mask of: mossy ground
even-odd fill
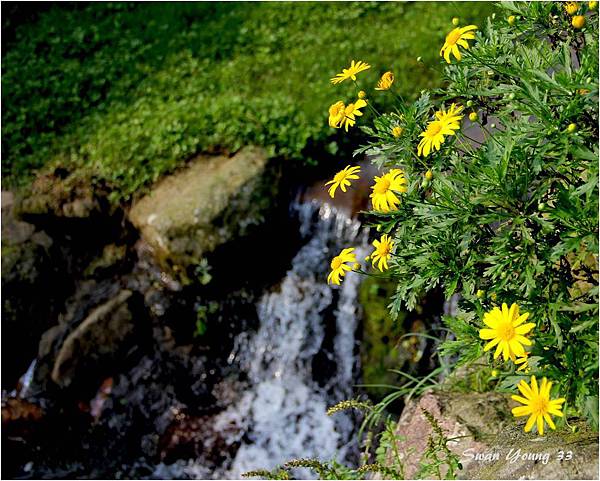
[[[216,2],[200,3],[124,3],[58,4],[42,7],[33,21],[16,6],[3,7],[3,30],[7,33],[2,55],[2,132],[2,176],[12,183],[26,183],[35,169],[52,164],[85,171],[112,186],[114,200],[125,199],[201,151],[236,150],[247,143],[265,146],[272,154],[311,162],[339,152],[352,137],[327,127],[327,106],[340,99],[349,100],[356,93],[353,85],[347,82],[334,88],[328,80],[353,58],[371,62],[374,67],[359,78],[370,94],[379,75],[389,68],[395,72],[398,92],[410,99],[421,89],[437,85],[440,74],[425,65],[435,65],[440,47],[455,15],[465,22],[479,22],[494,8],[490,3],[371,2],[343,3]],[[380,103],[384,93],[371,100]]]

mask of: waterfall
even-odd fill
[[[340,287],[326,284],[331,259],[345,247],[354,246],[358,261],[364,260],[367,253],[368,231],[355,219],[327,204],[313,201],[304,203],[293,202],[291,214],[299,220],[301,236],[305,242],[292,260],[292,266],[278,287],[265,293],[257,304],[259,326],[255,332],[244,332],[237,337],[230,359],[236,359],[248,380],[248,386],[230,406],[215,417],[215,430],[227,434],[227,444],[239,443],[239,448],[230,463],[211,473],[197,461],[179,462],[176,477],[210,477],[214,479],[241,479],[241,473],[258,469],[272,469],[294,458],[317,458],[324,461],[335,459],[340,462],[348,462],[356,451],[355,424],[349,414],[342,412],[330,417],[326,415],[327,408],[342,400],[352,397],[358,368],[357,344],[355,333],[359,319],[358,293],[361,277],[358,273],[348,273]],[[307,470],[295,470],[295,477],[314,479],[315,474]],[[157,477],[175,474],[172,465],[167,473],[155,471]]]
[[[351,397],[357,368],[355,332],[358,320],[358,291],[360,276],[354,273],[348,274],[340,288],[329,286],[326,281],[330,261],[343,247],[356,246],[357,259],[365,258],[367,234],[358,221],[351,219],[328,205],[313,202],[293,205],[299,216],[301,235],[309,239],[293,259],[292,265],[278,291],[265,294],[258,304],[260,325],[256,334],[239,336],[238,345],[243,367],[248,374],[251,387],[239,402],[221,415],[226,419],[233,410],[238,417],[242,415],[248,428],[246,435],[251,441],[242,443],[233,461],[227,477],[238,478],[243,472],[260,468],[271,469],[293,458],[314,457],[323,460],[334,459],[344,462],[352,440],[353,423],[345,412],[329,418],[326,413],[327,408],[339,401]],[[336,368],[323,386],[316,382],[312,361],[321,350],[325,338],[326,322],[335,322],[335,334],[332,352],[327,353]],[[332,307],[333,314],[329,320],[326,314]]]

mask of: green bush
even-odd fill
[[[392,236],[395,243],[389,273],[398,285],[390,310],[396,315],[405,307],[413,309],[424,292],[441,285],[447,297],[460,294],[458,315],[445,319],[451,334],[441,348],[456,366],[486,357],[500,373],[496,389],[517,394],[516,385],[531,374],[554,381],[553,398],[566,397],[566,415],[585,416],[597,426],[598,380],[598,14],[580,3],[580,14],[587,14],[585,29],[576,29],[562,4],[546,2],[518,3],[502,2],[503,15],[481,27],[471,49],[461,48],[463,59],[445,67],[445,87],[434,92],[435,100],[426,92],[414,104],[398,106],[398,112],[376,117],[373,128],[362,128],[375,139],[359,151],[371,154],[378,166],[403,169],[409,184],[398,209],[387,213],[371,212],[377,229]],[[479,338],[485,313],[504,303],[516,303],[536,326],[529,336],[532,342],[526,372],[518,370],[519,366],[483,352],[485,341]],[[471,123],[464,118],[455,135],[447,135],[439,150],[425,156],[418,155],[416,147],[434,112],[453,103],[468,107],[462,114],[475,114]],[[395,124],[404,128],[403,136],[396,140],[390,133]]]
[[[306,145],[324,145],[334,154],[347,139],[326,126],[326,106],[335,101],[327,78],[354,58],[378,57],[384,65],[395,68],[402,93],[413,99],[421,88],[434,86],[440,75],[416,62],[418,56],[431,61],[443,36],[441,27],[455,14],[476,21],[490,11],[490,4],[350,3],[208,3],[97,3],[77,5],[57,5],[39,14],[37,22],[16,26],[14,39],[3,50],[2,102],[2,173],[11,183],[27,181],[33,170],[49,164],[80,168],[114,186],[116,198],[127,197],[197,153],[217,149],[234,150],[249,142],[267,147],[272,154],[308,162]],[[374,81],[381,72],[372,71],[368,75]]]

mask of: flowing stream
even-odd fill
[[[357,344],[355,334],[359,319],[358,290],[361,278],[357,273],[349,273],[340,287],[328,286],[326,279],[331,259],[344,247],[355,246],[358,260],[364,259],[367,252],[367,232],[358,221],[328,205],[312,201],[293,204],[292,211],[300,219],[300,233],[306,242],[292,259],[292,266],[277,289],[263,295],[257,306],[260,324],[256,332],[244,332],[238,336],[231,357],[237,359],[242,370],[247,373],[249,386],[231,406],[217,416],[216,424],[224,427],[235,425],[240,446],[231,462],[216,472],[209,473],[202,469],[199,461],[178,465],[183,472],[174,473],[170,465],[170,474],[197,477],[208,475],[213,478],[238,479],[246,471],[258,469],[272,469],[294,458],[336,459],[340,462],[351,461],[356,451],[355,424],[346,412],[330,417],[326,415],[327,408],[339,401],[351,397],[358,370]],[[295,476],[310,478],[316,474],[297,469]],[[159,469],[158,475],[168,474]]]

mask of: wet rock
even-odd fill
[[[170,267],[177,271],[188,266],[199,263],[201,259],[221,245],[248,234],[265,221],[274,203],[274,199],[278,192],[279,172],[262,149],[247,146],[232,157],[203,155],[195,159],[187,168],[164,179],[146,196],[134,204],[129,214],[130,221],[141,231],[142,237],[154,250],[155,255],[165,267]]]
[[[4,431],[6,429],[12,433],[12,436],[19,435],[20,429],[17,424],[22,424],[26,426],[27,424],[38,421],[42,418],[44,414],[42,409],[37,405],[22,399],[14,398],[9,398],[2,401],[2,426]]]
[[[84,275],[88,277],[93,277],[101,275],[107,275],[117,270],[120,264],[123,264],[126,259],[127,251],[127,245],[118,245],[113,243],[105,246],[104,247],[101,255],[92,261],[84,271]]]
[[[192,416],[180,411],[176,411],[173,420],[159,441],[160,462],[171,463],[179,459],[201,458],[205,461],[218,466],[231,457],[239,447],[239,443],[232,443],[227,440],[232,437],[239,438],[238,429],[235,425],[227,426],[226,430],[216,429],[214,416]]]
[[[33,379],[33,391],[46,392],[50,395],[58,387],[75,386],[77,395],[86,396],[97,390],[101,380],[108,376],[124,362],[135,357],[148,344],[151,334],[151,326],[145,311],[142,294],[126,289],[121,289],[119,285],[109,280],[98,282],[90,280],[79,284],[76,294],[68,300],[64,312],[59,316],[58,324],[49,329],[42,335],[39,345],[38,360]]]
[[[98,368],[105,363],[114,362],[126,354],[130,347],[135,344],[136,321],[131,304],[134,298],[132,291],[128,290],[121,290],[115,297],[92,310],[82,323],[69,333],[57,352],[51,374],[52,380],[61,387],[69,386],[78,375],[88,375],[91,367]]]
[[[81,273],[87,275],[99,273],[116,256],[125,257],[118,248],[111,252],[106,250],[106,246],[113,244],[120,247],[132,244],[135,239],[135,231],[126,220],[123,210],[117,205],[109,201],[110,190],[101,182],[79,173],[70,173],[64,169],[59,168],[51,172],[42,173],[28,186],[20,190],[15,200],[15,216],[48,233],[54,241],[53,258],[63,274],[71,280],[81,278]]]
[[[421,410],[429,412],[436,420],[449,441],[447,446],[458,456],[463,467],[458,473],[459,479],[598,479],[598,434],[589,432],[583,423],[575,423],[580,431],[574,434],[564,429],[549,433],[542,437],[529,433],[524,433],[522,423],[517,425],[509,410],[515,405],[509,396],[494,392],[480,393],[433,393],[429,392],[406,406],[397,424],[396,433],[398,437],[397,448],[403,461],[406,479],[415,479],[433,429]],[[566,451],[571,451],[572,459],[568,461],[564,460]],[[559,460],[561,451],[563,451],[563,461]]]
[[[2,192],[2,246],[1,261],[2,283],[2,326],[3,336],[2,362],[2,385],[11,389],[18,378],[25,370],[35,355],[40,334],[50,326],[50,318],[57,306],[53,298],[55,293],[62,291],[61,276],[57,276],[56,267],[51,258],[50,250],[53,244],[52,240],[44,231],[37,231],[33,225],[19,220],[14,215],[14,195],[10,192]]]
[[[2,398],[2,431],[3,459],[1,475],[3,479],[14,479],[17,471],[21,469],[28,470],[23,468],[30,459],[29,450],[46,428],[45,412],[36,404],[17,398]]]

